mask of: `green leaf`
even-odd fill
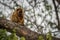
[[[46,36],[47,40],[52,40],[52,35],[50,31],[49,31]]]
[[[38,40],[44,40],[43,36],[41,34],[38,38]]]
[[[25,40],[25,37],[21,37],[21,39],[19,40]]]

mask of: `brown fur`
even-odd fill
[[[13,13],[11,17],[11,21],[14,22],[18,23],[22,25],[24,25],[24,12],[22,8],[17,8]]]

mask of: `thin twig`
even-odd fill
[[[56,17],[58,24],[57,28],[60,30],[60,28],[59,25],[60,27],[59,23],[60,25],[59,19],[57,7],[55,1],[56,0],[52,0],[54,5],[56,16]]]

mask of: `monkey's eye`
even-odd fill
[[[22,15],[22,11],[19,11],[18,16],[21,17],[22,17],[23,13]]]
[[[22,11],[20,11],[19,10],[18,15],[22,15]]]
[[[20,9],[17,9],[18,12]]]

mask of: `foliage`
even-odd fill
[[[18,39],[16,35],[16,33],[11,33],[11,35],[7,35],[7,31],[4,29],[0,29],[0,40],[18,40]]]
[[[46,40],[52,40],[52,35],[50,31],[46,34]],[[44,40],[43,36],[41,34],[38,38],[38,40]]]
[[[43,36],[41,34],[38,38],[38,40],[44,40]]]
[[[6,29],[0,29],[0,40],[18,40],[18,36],[17,38],[15,29],[13,29],[12,33],[10,34],[12,35],[9,35],[5,34],[7,33]],[[48,40],[52,40],[52,36],[50,31],[49,31],[46,36],[46,39]],[[38,38],[38,40],[44,40],[44,39],[42,35],[41,34]],[[21,37],[20,40],[25,40],[25,38],[23,37]]]
[[[4,29],[5,30],[0,29],[0,40],[6,40],[7,38],[6,30]]]
[[[15,30],[14,28],[12,33],[8,38],[8,40],[18,40],[17,36],[16,35]]]
[[[14,28],[12,32],[11,35],[7,35],[7,33],[6,29],[0,29],[0,40],[18,40],[18,37],[17,37],[15,29]],[[25,38],[23,37],[21,37],[20,40],[25,40]]]
[[[25,40],[24,36],[23,38],[22,36],[20,40]]]
[[[52,35],[50,31],[49,31],[46,36],[47,40],[52,40]]]

